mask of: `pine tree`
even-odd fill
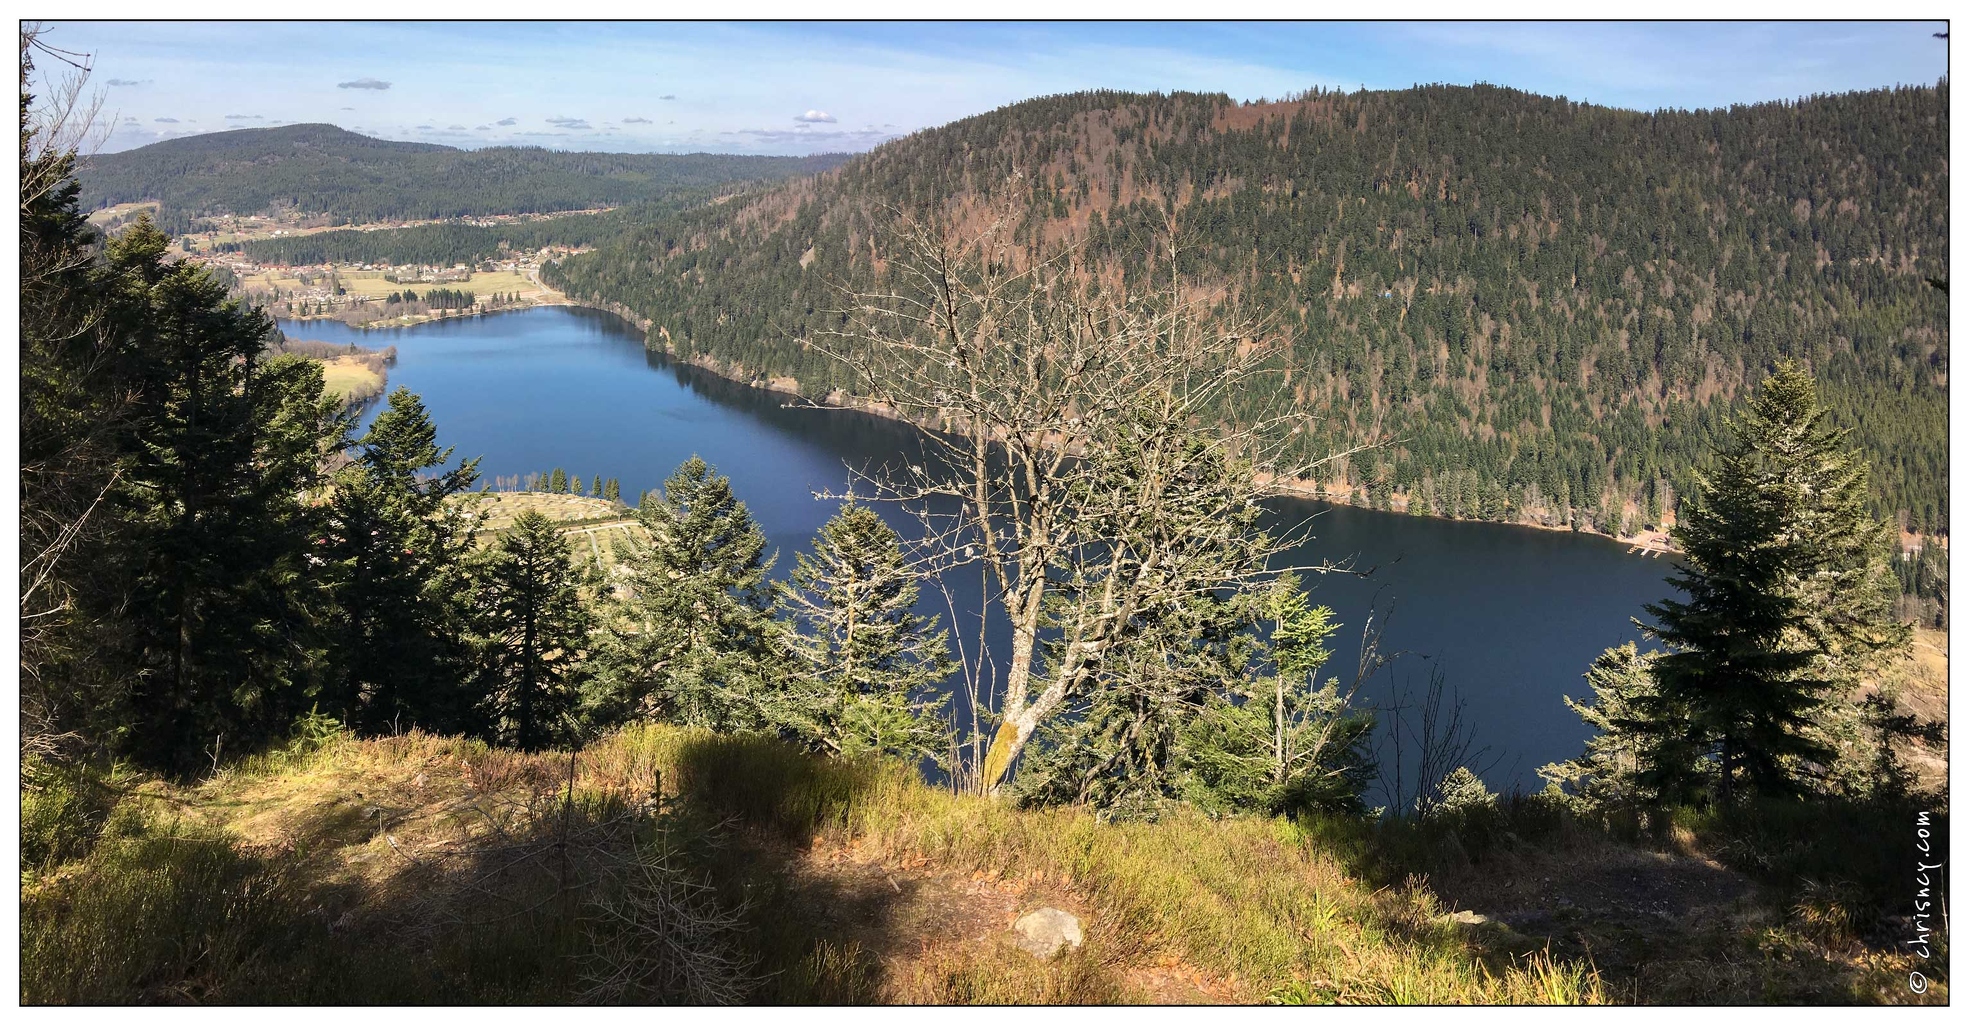
[[[567,490],[567,478],[563,468],[555,467],[551,473],[547,488],[550,493],[564,494]]]
[[[1696,754],[1687,741],[1686,709],[1661,703],[1655,677],[1656,652],[1642,653],[1632,642],[1603,651],[1584,674],[1594,696],[1586,702],[1565,697],[1566,705],[1596,732],[1579,758],[1540,767],[1538,774],[1591,808],[1643,804],[1682,804],[1691,800],[1701,779]]]
[[[483,685],[501,740],[526,750],[537,750],[564,738],[567,716],[575,708],[593,616],[582,596],[583,577],[574,564],[569,546],[554,522],[533,509],[522,513],[499,543],[484,572],[487,585],[481,595],[480,629],[484,639]]]
[[[415,725],[443,733],[466,729],[468,706],[458,688],[466,670],[464,560],[471,546],[478,517],[446,499],[469,488],[476,478],[477,459],[432,475],[450,459],[451,450],[436,447],[436,431],[417,395],[398,387],[357,446],[355,461],[338,475],[325,514],[322,556],[327,561],[340,613],[331,624],[329,707],[338,710],[354,729],[371,731]]]
[[[1677,704],[1688,709],[1688,742],[1716,757],[1721,795],[1730,799],[1740,778],[1759,793],[1790,793],[1824,770],[1834,753],[1814,728],[1822,707],[1854,685],[1863,671],[1908,643],[1909,628],[1891,619],[1890,527],[1870,515],[1867,504],[1868,464],[1843,444],[1848,432],[1830,427],[1809,373],[1787,362],[1766,379],[1735,426],[1735,440],[1687,498],[1673,535],[1686,552],[1672,585],[1686,596],[1645,607],[1657,623],[1643,627],[1671,648],[1655,662],[1659,694],[1642,707],[1659,721]]]
[[[603,498],[611,502],[620,503],[620,488],[618,479],[611,477],[608,480],[603,492]]]
[[[24,737],[79,733],[92,739],[111,728],[125,675],[94,656],[99,645],[91,635],[114,626],[85,614],[91,595],[108,583],[102,550],[112,519],[100,501],[118,475],[120,422],[128,406],[122,333],[103,330],[100,272],[90,250],[98,238],[80,208],[73,147],[53,126],[40,125],[25,87],[32,72],[35,30],[24,26],[21,39],[20,232],[20,481],[21,691]]]
[[[264,358],[263,345],[274,327],[265,313],[243,310],[200,265],[163,260],[168,241],[145,217],[108,246],[115,318],[129,337],[136,397],[125,438],[126,466],[116,495],[125,547],[119,562],[133,572],[128,593],[118,598],[138,673],[128,744],[141,761],[181,773],[209,760],[200,753],[217,745],[242,751],[280,731],[311,704],[318,619],[324,612],[308,580],[317,513],[303,498],[320,485],[320,467],[345,444],[348,422],[335,396],[324,396],[320,365],[297,357]]]
[[[1074,705],[1068,714],[1050,720],[1036,731],[1010,789],[1026,804],[1084,804],[1122,818],[1153,818],[1168,804],[1197,795],[1186,779],[1192,727],[1198,712],[1236,680],[1253,651],[1249,628],[1258,614],[1254,591],[1225,596],[1211,593],[1174,596],[1137,618],[1139,633],[1116,652],[1111,665],[1112,683]],[[1060,646],[1050,645],[1047,657],[1058,658]]]
[[[1321,682],[1318,675],[1332,655],[1326,644],[1339,627],[1329,607],[1311,605],[1296,575],[1284,574],[1273,584],[1264,608],[1272,632],[1264,651],[1272,671],[1248,680],[1208,701],[1183,734],[1183,761],[1192,779],[1191,797],[1204,805],[1281,812],[1312,809],[1359,811],[1361,797],[1374,772],[1368,747],[1374,724],[1372,715],[1352,707],[1336,678]]]
[[[582,479],[577,475],[569,478],[567,491],[576,496],[584,495],[584,491]]]
[[[599,659],[600,668],[585,701],[590,721],[603,725],[650,714],[716,730],[759,729],[767,726],[756,692],[770,645],[768,572],[774,560],[765,555],[766,540],[744,504],[732,494],[729,481],[693,455],[666,482],[660,493],[647,493],[636,514],[652,543],[618,564],[629,587],[630,596],[612,611],[609,643]]]
[[[778,588],[779,607],[786,615],[775,623],[789,665],[772,693],[769,717],[813,748],[844,755],[876,751],[915,760],[945,758],[950,740],[939,715],[949,696],[931,696],[957,667],[948,649],[947,632],[937,629],[936,618],[916,615],[920,579],[905,557],[899,536],[871,508],[850,503],[825,524],[815,538],[813,555],[798,553],[790,581]]]

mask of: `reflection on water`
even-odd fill
[[[644,350],[639,333],[610,314],[574,308],[545,308],[479,318],[434,322],[409,329],[360,332],[330,321],[282,325],[291,336],[398,349],[389,384],[419,392],[438,426],[440,443],[479,458],[483,477],[565,468],[586,481],[597,475],[620,478],[625,499],[657,486],[679,463],[696,453],[727,475],[781,555],[774,574],[782,576],[834,507],[813,492],[844,490],[851,472],[909,461],[921,450],[915,429],[864,414],[787,407],[788,397],[738,384]],[[1343,624],[1331,669],[1354,666],[1360,628],[1371,613],[1385,628],[1383,650],[1403,653],[1369,691],[1384,704],[1401,681],[1420,685],[1437,666],[1468,703],[1466,715],[1496,760],[1485,778],[1495,787],[1537,788],[1536,767],[1577,753],[1587,731],[1560,699],[1587,691],[1580,677],[1599,650],[1639,637],[1630,620],[1645,603],[1667,595],[1667,561],[1634,556],[1607,539],[1499,525],[1433,520],[1298,500],[1271,502],[1275,525],[1308,522],[1310,537],[1286,558],[1299,565],[1351,559],[1368,577],[1328,574],[1313,580],[1316,601],[1333,607]],[[975,617],[977,587],[966,583],[958,613]],[[884,509],[899,531],[911,529],[906,516]]]

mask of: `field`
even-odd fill
[[[486,493],[483,499],[488,516],[486,527],[494,531],[506,531],[520,514],[530,511],[538,512],[555,521],[568,522],[591,522],[600,520],[627,519],[632,515],[621,506],[600,498],[548,492],[495,492]]]
[[[402,284],[385,281],[382,272],[337,269],[337,273],[349,297],[366,297],[378,301],[393,293],[408,289],[419,293],[438,288],[468,291],[484,299],[494,293],[515,293],[525,299],[537,302],[555,300],[559,295],[536,284],[524,272],[510,271],[474,272],[468,282]],[[269,271],[241,279],[245,289],[303,292],[310,289],[289,271]]]
[[[613,523],[571,527],[563,531],[577,559],[592,558],[605,568],[610,568],[618,561],[618,548],[626,548],[631,553],[639,552],[648,545],[647,531],[633,519]]]
[[[347,356],[323,360],[324,385],[327,392],[342,396],[347,401],[360,401],[383,393],[386,382],[386,374],[374,366],[378,361],[373,358],[358,356]]]
[[[182,238],[190,238],[194,244],[191,250],[194,254],[202,252],[209,253],[221,244],[240,243],[276,237],[276,231],[282,236],[301,236],[336,230],[341,226],[324,225],[311,227],[302,227],[291,225],[282,225],[277,228],[271,227],[229,231],[200,232]]]
[[[486,542],[508,529],[522,512],[532,510],[565,524],[563,531],[577,560],[593,559],[606,569],[616,564],[618,546],[638,552],[648,544],[647,532],[624,507],[598,498],[543,492],[490,492],[481,501],[487,502]]]
[[[93,211],[88,216],[89,222],[99,225],[119,223],[144,211],[155,212],[160,205],[154,200],[119,204]]]

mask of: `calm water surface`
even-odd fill
[[[848,485],[849,469],[896,463],[918,449],[914,430],[860,413],[783,409],[786,397],[738,385],[643,350],[640,333],[608,314],[570,308],[545,308],[481,318],[436,322],[408,329],[360,332],[333,322],[282,324],[291,336],[398,349],[389,384],[419,392],[438,427],[440,444],[480,459],[481,476],[524,474],[562,467],[586,481],[597,475],[620,478],[625,499],[656,487],[684,460],[696,453],[728,476],[782,556],[774,572],[782,576],[834,508],[811,494]],[[1353,667],[1360,628],[1370,613],[1386,625],[1382,649],[1404,653],[1368,690],[1380,704],[1405,687],[1418,691],[1436,666],[1467,702],[1466,717],[1491,750],[1486,778],[1496,788],[1538,788],[1537,766],[1577,754],[1588,732],[1560,699],[1587,691],[1580,675],[1600,650],[1639,637],[1629,618],[1667,593],[1668,562],[1634,555],[1608,539],[1500,525],[1425,519],[1299,500],[1272,503],[1280,521],[1311,520],[1311,539],[1291,558],[1298,564],[1352,558],[1370,577],[1323,576],[1314,581],[1316,600],[1334,608],[1343,626],[1332,667]]]

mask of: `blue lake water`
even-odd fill
[[[438,428],[440,443],[480,459],[481,476],[521,475],[563,467],[586,482],[596,475],[619,478],[625,500],[657,487],[684,459],[698,454],[727,476],[780,553],[779,574],[836,508],[811,493],[845,488],[854,468],[904,461],[917,446],[914,429],[862,414],[785,408],[787,397],[734,383],[645,351],[639,332],[608,314],[573,308],[540,309],[367,333],[322,321],[282,324],[291,337],[398,349],[389,384],[419,392]],[[1290,556],[1299,565],[1350,558],[1368,577],[1326,575],[1315,580],[1315,601],[1331,606],[1343,624],[1330,673],[1354,666],[1360,627],[1371,612],[1385,625],[1382,651],[1403,653],[1363,694],[1384,706],[1402,688],[1419,692],[1434,667],[1467,703],[1465,717],[1488,748],[1486,779],[1496,789],[1537,789],[1536,767],[1577,754],[1588,731],[1560,699],[1587,691],[1580,675],[1601,649],[1640,637],[1629,618],[1642,614],[1642,604],[1668,595],[1669,562],[1635,555],[1606,538],[1491,524],[1447,521],[1287,499],[1270,503],[1281,523],[1311,519],[1311,538]]]

